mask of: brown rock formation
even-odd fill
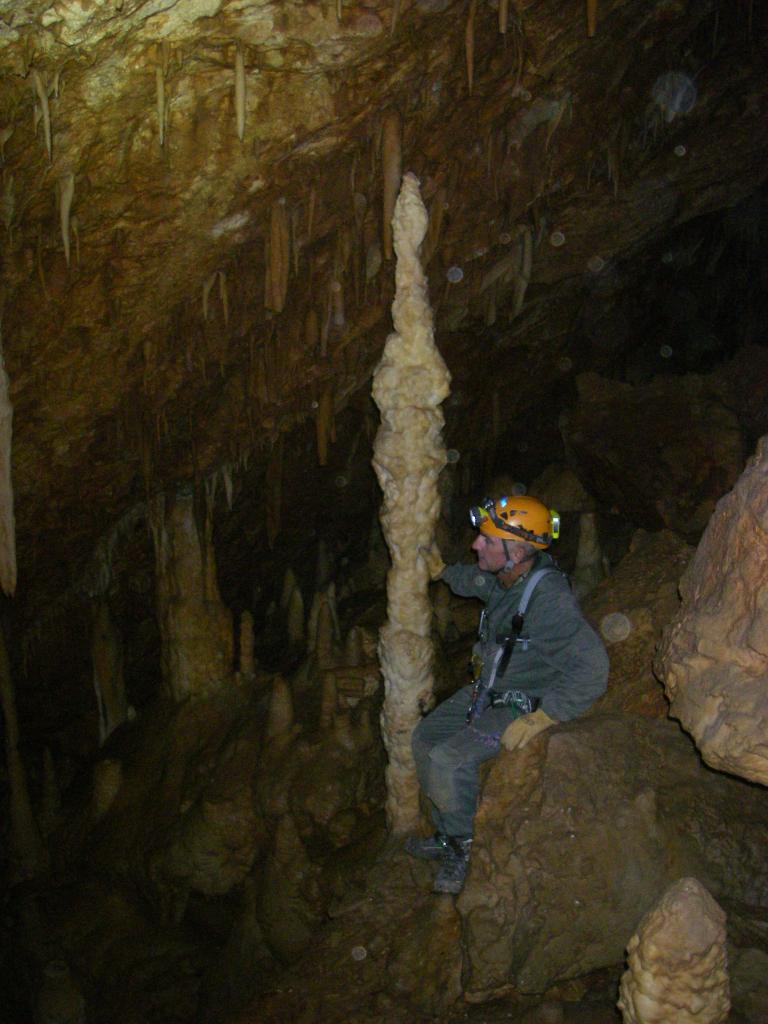
[[[642,915],[674,880],[694,872],[728,912],[732,934],[747,933],[763,912],[750,903],[768,878],[761,853],[748,837],[756,820],[768,827],[768,811],[762,794],[741,781],[712,775],[691,756],[691,744],[672,723],[631,717],[597,716],[550,731],[522,754],[502,755],[490,768],[476,819],[477,827],[467,884],[458,901],[466,950],[465,991],[472,999],[485,999],[508,991],[543,992],[555,983],[621,961],[626,937],[634,932]],[[707,822],[718,820],[718,832],[708,831]]]
[[[655,665],[671,703],[671,712],[691,734],[709,765],[768,785],[768,751],[765,738],[768,721],[765,680],[768,669],[768,616],[764,599],[768,557],[765,534],[768,529],[768,438],[763,438],[733,490],[719,502],[682,582],[683,606],[665,634]]]

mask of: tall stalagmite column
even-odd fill
[[[427,228],[427,216],[415,175],[404,175],[393,219],[396,266],[396,293],[392,308],[395,332],[387,338],[383,356],[374,374],[373,395],[382,417],[374,445],[373,464],[385,497],[380,518],[392,561],[387,581],[388,619],[380,632],[379,653],[386,688],[381,729],[389,758],[387,773],[387,814],[390,827],[397,833],[413,828],[418,821],[418,788],[410,745],[411,734],[420,717],[420,707],[429,700],[433,689],[431,628],[431,609],[427,593],[429,578],[418,548],[430,546],[439,512],[438,476],[447,461],[442,436],[443,416],[439,406],[449,393],[450,375],[434,342],[426,279],[419,260],[419,249]]]
[[[153,509],[152,523],[155,546],[157,589],[157,608],[161,634],[163,680],[167,692],[177,700],[212,695],[231,679],[233,662],[233,618],[221,600],[217,585],[215,560],[209,523],[205,523],[200,534],[194,515],[194,501],[191,492],[176,495],[169,509],[162,498]]]

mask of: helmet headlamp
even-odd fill
[[[496,500],[486,496],[479,504],[470,508],[469,515],[472,526],[491,536],[496,536],[502,539],[515,539],[528,542],[541,549],[548,547],[552,540],[557,539],[560,534],[560,515],[554,510],[549,510],[537,499],[527,496],[503,496]]]

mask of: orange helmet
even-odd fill
[[[470,508],[470,519],[473,525],[486,535],[498,537],[504,540],[516,540],[525,541],[540,549],[546,549],[560,534],[560,518],[557,512],[549,509],[540,501],[529,496],[505,496],[497,499],[486,498],[477,506]]]

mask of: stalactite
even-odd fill
[[[203,284],[202,293],[202,301],[203,319],[206,323],[209,318],[209,303],[210,293],[217,278],[217,272],[213,272]]]
[[[158,135],[160,147],[164,147],[165,137],[166,115],[165,78],[164,72],[162,67],[158,66],[155,70],[156,84],[156,108],[158,123]]]
[[[509,4],[509,0],[499,0],[498,17],[499,31],[503,34],[507,33],[508,24]]]
[[[254,368],[255,372],[255,389],[257,400],[262,407],[266,406],[269,402],[269,397],[265,356],[264,345],[261,345],[256,355]]]
[[[254,633],[254,625],[252,613],[246,610],[242,614],[240,619],[239,642],[239,664],[241,677],[246,680],[251,680],[255,678]]]
[[[391,259],[393,254],[392,245],[392,219],[401,177],[401,121],[398,112],[391,111],[385,115],[382,126],[382,143],[383,205],[383,248],[385,259]]]
[[[5,741],[6,765],[9,797],[8,864],[8,873],[10,882],[20,882],[34,877],[44,871],[47,864],[47,856],[32,809],[24,766],[18,750],[19,736],[14,689],[4,636],[0,630],[0,704],[3,714],[3,729]]]
[[[382,734],[389,758],[387,770],[387,816],[395,832],[415,828],[418,822],[418,791],[409,738],[420,717],[420,703],[428,703],[433,689],[431,624],[432,616],[427,590],[430,579],[419,549],[430,547],[441,508],[436,481],[447,459],[441,433],[444,420],[439,406],[449,393],[450,375],[434,342],[426,279],[417,255],[427,229],[427,217],[415,175],[405,174],[393,219],[396,254],[396,293],[392,308],[395,332],[388,337],[380,363],[374,373],[373,397],[381,413],[381,424],[375,440],[373,462],[384,497],[380,519],[393,564],[387,576],[387,621],[380,631],[379,653],[386,694],[382,715]]]
[[[312,239],[316,209],[317,193],[316,188],[313,184],[310,190],[308,202],[307,223],[307,240],[308,244],[311,243]]]
[[[52,140],[50,111],[47,90],[38,71],[34,68],[31,73],[33,85],[37,95],[40,106],[40,112],[43,122],[46,150],[50,162],[52,159]]]
[[[227,326],[229,321],[229,310],[227,286],[226,275],[223,271],[218,271],[219,293],[225,326]]]
[[[43,772],[42,793],[38,818],[39,827],[43,837],[49,836],[56,828],[61,820],[61,792],[57,770],[50,748],[45,746],[43,757]]]
[[[392,7],[390,31],[390,35],[394,35],[399,20],[401,4],[401,0],[392,0]]]
[[[103,744],[115,729],[129,719],[129,708],[125,687],[121,638],[111,615],[108,603],[104,598],[96,602],[93,611],[91,647],[93,682],[98,712],[99,746]]]
[[[70,220],[70,227],[75,243],[75,257],[77,265],[80,266],[80,247],[79,226],[79,222],[77,216],[73,215]]]
[[[316,414],[316,435],[318,462],[321,467],[327,465],[329,443],[334,439],[334,394],[332,385],[328,384],[324,389],[319,399]]]
[[[246,113],[246,80],[244,58],[241,43],[237,43],[235,57],[235,107],[237,135],[241,142],[244,138]]]
[[[444,216],[448,205],[446,189],[442,186],[436,191],[430,206],[428,230],[424,245],[422,258],[425,266],[429,264],[437,249],[439,244]]]
[[[513,301],[512,318],[516,317],[521,312],[526,292],[531,278],[533,249],[533,238],[531,230],[527,224],[518,228],[519,262],[513,285]]]
[[[232,466],[229,464],[224,464],[221,470],[227,505],[228,510],[231,511],[233,504],[233,483]]]
[[[334,279],[330,285],[332,313],[332,319],[334,327],[343,328],[346,323],[344,297],[343,287],[340,281]]]
[[[299,208],[295,206],[291,208],[289,219],[291,264],[293,269],[294,276],[298,276],[301,245],[299,234]]]
[[[70,266],[70,213],[74,192],[74,174],[70,172],[59,178],[59,195],[60,225],[65,257],[66,265]]]
[[[269,250],[270,296],[269,308],[278,313],[283,310],[287,293],[288,277],[290,262],[290,242],[288,218],[287,219],[285,200],[281,198],[272,205]]]
[[[13,411],[9,395],[9,380],[5,367],[2,339],[0,335],[0,585],[7,596],[12,597],[15,593],[17,578],[17,568],[12,460]]]
[[[474,24],[477,2],[477,0],[470,0],[468,14],[465,29],[465,54],[468,92],[471,96],[473,91],[474,71],[475,38],[474,33]]]
[[[266,476],[266,524],[268,543],[271,549],[279,532],[282,506],[283,443],[282,434],[275,444],[267,465]]]
[[[304,347],[309,357],[314,353],[319,343],[319,326],[317,312],[314,306],[310,306],[306,314],[304,324]]]
[[[598,0],[586,0],[587,36],[591,38],[596,34],[598,6]]]

